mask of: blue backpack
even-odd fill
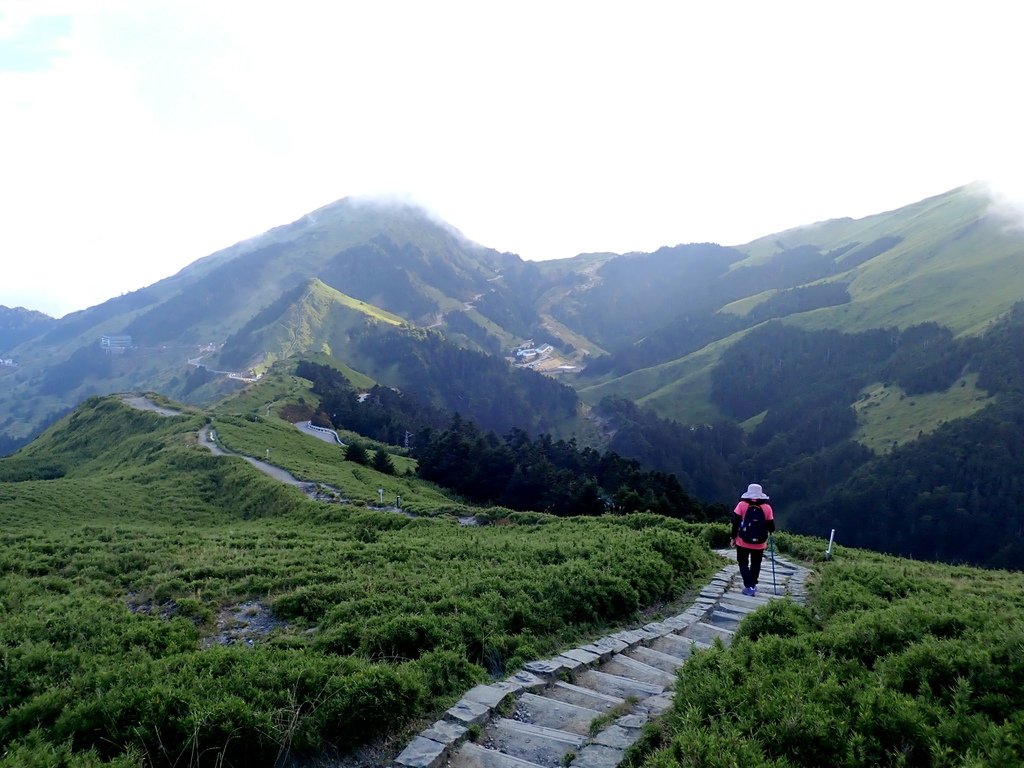
[[[759,503],[751,502],[744,513],[739,529],[739,537],[745,542],[751,544],[761,544],[767,542],[768,532],[767,523],[764,511]]]

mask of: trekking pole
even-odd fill
[[[772,534],[769,534],[770,551],[772,563],[773,587],[773,591],[774,595],[778,595],[777,589],[775,565],[774,542],[774,538]]]

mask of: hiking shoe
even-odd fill
[[[744,587],[741,593],[742,594],[746,596],[752,596],[754,593],[754,588],[750,587]]]
[[[756,596],[757,590],[757,588],[758,587],[754,586],[750,588],[749,595],[752,596]]]

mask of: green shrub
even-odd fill
[[[808,608],[778,600],[744,619],[730,648],[718,647],[694,655],[681,670],[673,707],[660,730],[645,737],[629,752],[629,765],[664,768],[680,765],[867,766],[971,766],[1024,764],[1024,607],[1020,600],[1024,576],[920,564],[850,550],[843,553],[843,562],[823,564]]]
[[[372,617],[365,621],[361,634],[360,651],[370,657],[377,659],[400,660],[416,659],[425,652],[440,646],[450,634],[450,628],[437,618],[432,616],[411,614],[404,614],[395,616]]]
[[[768,605],[745,618],[736,632],[735,639],[744,638],[755,641],[766,635],[775,635],[781,637],[794,637],[807,634],[819,628],[808,609],[787,599],[772,600]]]

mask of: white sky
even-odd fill
[[[697,240],[736,244],[785,228],[836,216],[860,216],[900,206],[977,179],[990,179],[1009,195],[1022,200],[1022,11],[1012,2],[629,2],[302,2],[203,0],[0,0],[0,303],[63,315],[166,277],[196,259],[350,194],[397,194],[421,203],[483,245],[537,259],[562,258],[588,251],[632,251]]]

